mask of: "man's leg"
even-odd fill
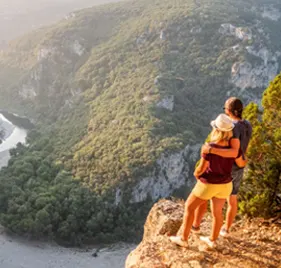
[[[237,214],[238,208],[238,201],[237,196],[240,186],[243,175],[244,170],[242,169],[232,170],[232,175],[233,179],[232,184],[233,182],[233,188],[232,192],[230,196],[227,200],[228,205],[227,209],[225,225],[224,226],[224,231],[226,232],[225,236],[229,232],[232,225],[234,221]]]
[[[195,212],[193,224],[193,227],[197,228],[195,229],[199,228],[204,215],[206,213],[208,205],[208,201],[206,201],[196,209]]]
[[[230,229],[230,228],[234,221],[237,214],[238,208],[238,206],[237,195],[232,195],[228,198],[227,203],[228,201],[228,206],[226,216],[225,228],[228,233]]]

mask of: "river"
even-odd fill
[[[27,129],[25,129],[21,127],[15,125],[10,121],[1,113],[0,114],[0,119],[1,129],[4,130],[4,140],[0,145],[0,168],[1,168],[7,165],[10,157],[9,150],[12,148],[16,147],[17,143],[22,142],[20,143],[25,143],[26,138],[27,134]]]
[[[123,243],[119,243],[102,249],[98,252],[97,257],[93,257],[92,255],[96,250],[93,248],[86,250],[65,248],[52,243],[37,242],[7,235],[1,226],[0,235],[0,268],[124,268],[125,260],[130,251],[134,249],[137,245]],[[26,125],[26,118],[21,118],[14,115],[5,113],[5,116],[0,112],[0,128],[5,130],[4,140],[0,146],[0,169],[7,165],[10,157],[9,150],[17,145],[18,142],[25,143],[28,130],[22,127]],[[13,119],[11,121],[6,118],[6,116]]]
[[[3,268],[124,268],[125,261],[126,257],[135,246],[134,245],[119,243],[103,249],[99,252],[97,257],[92,256],[94,249],[85,251],[86,250],[64,248],[54,244],[37,242],[32,242],[21,239],[17,239],[1,233],[0,238],[0,267]]]

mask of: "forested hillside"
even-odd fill
[[[198,147],[204,140],[209,130],[209,121],[221,111],[225,99],[230,95],[241,97],[245,102],[260,101],[263,91],[280,70],[280,30],[281,6],[279,1],[189,0],[171,1],[167,0],[155,1],[142,0],[97,7],[76,12],[70,17],[53,26],[33,32],[12,42],[8,50],[2,52],[0,56],[0,106],[5,109],[27,115],[36,121],[37,128],[29,134],[27,147],[21,145],[12,152],[13,156],[8,167],[0,172],[1,223],[19,233],[45,234],[76,243],[89,239],[108,240],[135,237],[141,232],[139,226],[151,201],[175,193],[192,185],[191,173],[198,154]]]

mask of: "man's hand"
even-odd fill
[[[208,154],[211,147],[210,146],[208,143],[205,143],[201,148],[201,156],[204,154]]]

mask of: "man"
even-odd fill
[[[218,155],[224,157],[237,157],[240,148],[241,149],[244,160],[247,149],[252,133],[252,128],[250,123],[246,120],[242,120],[243,106],[242,101],[234,97],[230,97],[225,103],[224,108],[225,113],[232,119],[235,125],[233,132],[233,138],[230,142],[231,149],[222,149],[210,147],[208,144],[203,145],[201,153],[208,154],[213,154]],[[229,234],[230,228],[236,216],[238,208],[238,203],[237,196],[242,178],[243,178],[244,168],[238,167],[235,162],[232,169],[233,189],[231,195],[228,199],[228,205],[225,224],[220,233],[222,236],[226,236]],[[200,224],[203,217],[207,209],[207,202],[199,207],[195,213],[195,217],[192,228],[194,232],[200,232]]]

